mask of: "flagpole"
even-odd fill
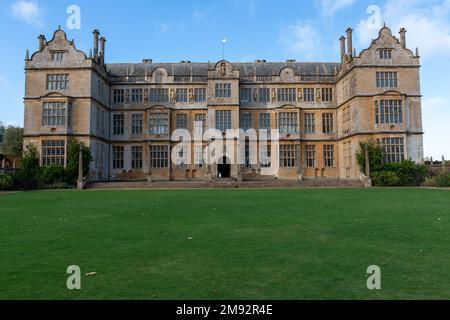
[[[227,42],[227,40],[225,37],[222,41],[222,60],[225,60],[225,46]]]

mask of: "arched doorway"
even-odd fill
[[[217,164],[217,177],[220,178],[230,178],[231,176],[231,167],[230,160],[226,157],[220,158]]]

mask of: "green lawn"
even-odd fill
[[[312,189],[308,190],[225,190],[65,191],[0,194],[0,299],[354,299],[450,299],[450,192],[445,190],[405,189]],[[69,291],[66,287],[66,268],[70,265],[80,265],[83,274],[81,291]],[[382,291],[373,292],[366,288],[366,270],[369,265],[379,265],[382,270]],[[88,272],[98,272],[95,276],[85,277]]]

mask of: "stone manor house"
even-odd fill
[[[251,63],[234,63],[226,61],[200,63],[185,61],[174,63],[161,63],[146,59],[139,63],[106,64],[106,40],[96,29],[93,33],[94,43],[89,55],[76,49],[74,42],[68,40],[64,31],[59,28],[48,42],[43,35],[39,36],[39,50],[30,56],[27,50],[25,65],[26,77],[25,102],[24,143],[36,145],[42,166],[54,164],[65,165],[68,142],[73,138],[89,146],[94,159],[91,165],[90,180],[148,179],[153,181],[184,180],[204,180],[220,178],[247,179],[314,179],[321,178],[358,179],[360,174],[355,155],[361,141],[375,139],[383,146],[386,162],[408,159],[418,162],[423,161],[423,139],[420,84],[420,59],[418,51],[413,52],[406,47],[406,29],[400,29],[399,39],[393,35],[389,28],[383,27],[367,49],[357,55],[352,43],[352,29],[347,29],[347,36],[340,39],[340,63],[306,63],[290,60],[283,62],[269,62],[261,59]],[[205,164],[204,149],[214,140],[203,138],[190,148],[192,164],[171,163],[171,151],[180,141],[170,136],[175,129],[197,130],[199,126],[224,132],[228,129],[279,129],[279,169],[271,176],[261,177],[261,171],[268,163],[259,160],[271,155],[271,147],[259,148],[257,164],[244,163],[238,164],[225,153],[216,154],[212,164]],[[240,143],[237,139],[229,148],[237,148]],[[250,151],[246,141],[245,159]]]

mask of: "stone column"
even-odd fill
[[[211,151],[210,149],[211,141],[209,141],[207,147],[208,152],[207,155],[207,176],[208,182],[211,182],[212,180],[211,163]]]
[[[101,63],[104,64],[105,62],[105,47],[106,39],[103,37],[101,37],[100,40],[100,49]]]
[[[349,60],[353,58],[353,38],[352,34],[353,30],[350,28],[348,28],[347,31],[347,43],[348,49],[347,47],[348,53]]]
[[[301,154],[302,156],[301,149],[301,145],[298,145],[297,162],[297,176],[298,180],[303,180],[302,169],[302,159]]]
[[[93,48],[94,60],[97,61],[99,52],[99,37],[100,33],[97,29],[93,31],[93,36],[94,34],[93,41]]]
[[[401,28],[399,34],[400,32],[400,42],[403,49],[406,49],[406,34],[407,30],[405,28]]]
[[[44,49],[46,41],[46,39],[44,35],[40,35],[38,38],[39,42],[39,51],[42,51]]]
[[[82,149],[83,151],[83,147],[80,143],[79,157],[79,161],[78,176],[78,188],[79,190],[83,190],[84,189],[84,185],[83,168],[83,154]]]
[[[368,147],[366,144],[365,149],[365,174],[367,178],[370,178],[371,173],[370,170],[370,160]]]
[[[345,41],[346,39],[343,35],[340,39],[340,48],[341,60],[342,62],[345,56],[345,52],[346,48]]]
[[[170,143],[169,148],[169,156],[168,154],[169,158],[168,162],[169,168],[169,181],[173,181],[174,180],[173,175],[172,159],[171,155],[172,151],[172,147]]]

